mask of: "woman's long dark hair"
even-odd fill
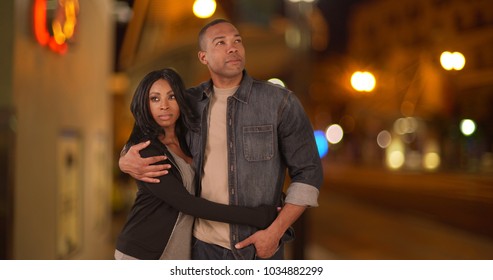
[[[170,67],[150,72],[141,80],[135,91],[130,108],[135,120],[134,126],[124,149],[127,150],[131,146],[144,141],[152,139],[165,134],[164,130],[157,124],[152,115],[149,105],[149,94],[151,86],[158,80],[163,79],[168,82],[176,98],[180,110],[180,114],[175,126],[175,131],[182,149],[189,157],[190,155],[185,136],[190,126],[189,121],[192,117],[192,111],[185,96],[185,86],[179,74]]]

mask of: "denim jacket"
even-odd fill
[[[323,179],[323,172],[314,137],[313,129],[303,108],[296,96],[289,90],[268,82],[255,80],[244,71],[240,86],[233,96],[229,97],[227,103],[228,175],[229,200],[231,205],[256,206],[264,204],[279,205],[283,194],[284,181],[287,168],[291,180],[285,202],[305,206],[317,206],[318,193]],[[199,129],[189,134],[189,142],[198,178],[202,178],[204,156],[208,126],[208,111],[213,88],[211,80],[189,90],[190,102],[199,118]],[[230,224],[231,247],[237,259],[254,259],[255,249],[252,245],[238,251],[233,245],[251,235],[258,229],[249,226]],[[201,180],[197,179],[197,194],[201,189]]]

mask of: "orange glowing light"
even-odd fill
[[[47,44],[49,40],[50,36],[50,35],[47,29],[45,28],[46,24],[46,0],[35,0],[34,5],[34,11],[33,15],[34,29],[35,36],[39,44],[43,45],[43,46]]]
[[[33,8],[33,27],[36,40],[40,45],[49,47],[53,51],[60,54],[66,53],[68,49],[68,42],[74,36],[74,32],[77,22],[77,16],[79,9],[79,5],[78,0],[63,0],[57,1],[57,6],[51,19],[48,17],[47,0],[35,0]]]

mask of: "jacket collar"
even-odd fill
[[[251,93],[251,89],[254,81],[252,77],[248,75],[247,71],[243,69],[243,75],[242,80],[240,84],[240,86],[233,96],[233,98],[235,98],[239,101],[244,103],[248,103],[249,97]],[[202,91],[201,100],[204,100],[210,98],[213,91],[213,83],[211,78],[210,80],[200,85],[200,87]]]

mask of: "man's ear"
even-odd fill
[[[199,51],[198,54],[198,58],[201,63],[205,65],[207,65],[206,52],[203,51]]]

